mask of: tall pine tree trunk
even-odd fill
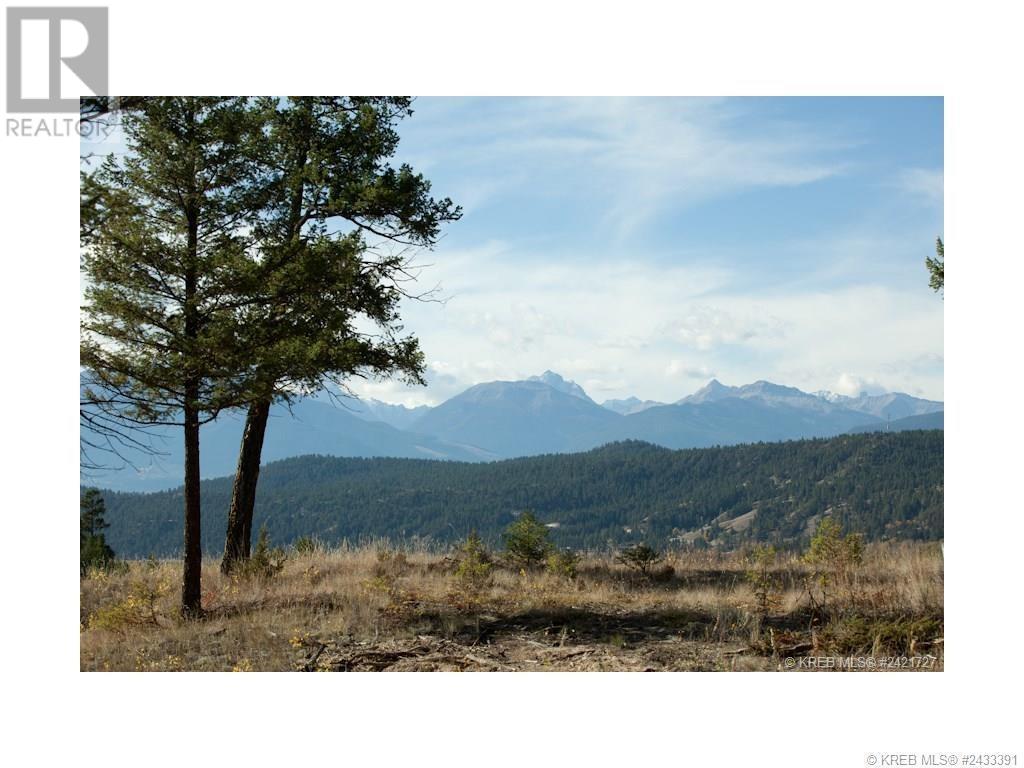
[[[193,618],[201,615],[201,564],[202,560],[201,533],[199,444],[199,413],[194,407],[186,406],[184,414],[185,462],[184,494],[185,504],[184,546],[184,561],[182,591],[182,615],[187,618]],[[198,394],[194,387],[190,387],[193,391],[190,401],[194,403]]]
[[[271,383],[267,395],[250,406],[242,439],[229,510],[224,554],[220,570],[227,575],[240,560],[246,560],[250,557],[254,509],[262,450],[275,381]],[[303,217],[303,199],[305,184],[303,173],[309,158],[309,132],[311,128],[308,121],[294,161],[298,181],[291,190],[288,215],[286,220],[287,234],[293,247],[299,246]]]
[[[250,558],[252,525],[262,449],[271,403],[269,398],[252,404],[249,409],[243,434],[228,516],[225,548],[221,566],[222,573],[228,574],[238,562]]]
[[[200,460],[200,380],[190,366],[191,360],[185,358],[186,376],[184,382],[183,423],[184,428],[185,458],[184,496],[185,502],[184,553],[181,612],[184,618],[196,618],[202,615],[201,598],[201,572],[202,558],[201,535]],[[188,200],[185,211],[187,231],[187,261],[184,280],[185,296],[183,311],[185,339],[192,343],[199,337],[198,288],[198,243],[199,213],[193,200]],[[196,349],[190,349],[190,357],[200,354]],[[193,161],[193,177],[195,174],[195,165]]]

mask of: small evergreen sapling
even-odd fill
[[[572,580],[576,578],[578,574],[578,568],[581,558],[579,554],[570,549],[553,551],[547,558],[546,566],[549,573]]]
[[[841,525],[829,516],[820,521],[803,560],[814,568],[811,580],[805,586],[813,606],[814,602],[813,586],[812,582],[816,582],[821,591],[820,607],[824,610],[827,606],[829,590],[833,587],[850,587],[856,568],[861,564],[863,557],[863,535],[850,533],[843,536]]]
[[[650,577],[653,567],[663,559],[661,553],[644,543],[635,545],[624,550],[614,559],[621,564],[645,577]]]
[[[102,531],[110,527],[105,520],[105,503],[101,493],[96,489],[87,489],[80,499],[80,572],[83,576],[92,569],[108,570],[115,561],[115,553],[106,542]]]
[[[285,551],[280,547],[271,547],[265,522],[260,528],[256,546],[249,560],[244,562],[237,571],[238,575],[244,578],[267,580],[271,579],[280,573],[283,569],[288,557]]]
[[[507,558],[513,565],[523,568],[532,568],[543,564],[554,547],[550,539],[550,531],[546,526],[539,522],[532,512],[526,510],[512,523],[508,526],[504,534],[505,545]]]
[[[493,568],[492,558],[477,533],[473,531],[458,548],[458,564],[455,571],[455,576],[462,585],[471,591],[475,592],[489,585]]]
[[[746,573],[747,580],[751,583],[754,593],[756,608],[759,615],[764,617],[778,610],[781,605],[781,597],[772,570],[777,560],[777,551],[774,546],[766,544],[760,544],[754,547],[748,558],[750,568]]]

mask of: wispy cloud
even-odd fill
[[[581,383],[597,398],[628,396],[674,402],[714,376],[732,385],[767,378],[809,390],[884,387],[942,398],[942,303],[928,290],[923,261],[942,225],[941,104],[911,100],[628,99],[423,99],[402,134],[402,157],[429,176],[438,191],[465,205],[467,213],[437,250],[423,276],[425,284],[439,283],[446,304],[407,305],[404,320],[419,334],[431,367],[427,389],[390,389],[390,399],[435,403],[476,382],[529,377],[550,368]]]
[[[931,204],[941,205],[944,197],[944,173],[942,169],[919,168],[908,168],[898,174],[896,178],[896,186],[905,193]]]
[[[665,324],[664,333],[684,346],[706,352],[723,345],[735,345],[759,343],[784,335],[786,324],[778,317],[767,314],[756,304],[736,310],[726,310],[718,306],[703,304],[692,304],[678,317]]]
[[[489,250],[447,254],[430,271],[443,286],[454,285],[446,304],[408,304],[405,315],[409,327],[417,329],[434,374],[428,389],[390,389],[393,401],[435,403],[473,384],[498,379],[521,379],[550,368],[585,385],[602,398],[632,395],[664,401],[676,401],[715,376],[735,385],[764,377],[810,390],[836,388],[841,375],[885,383],[893,388],[941,397],[941,369],[909,368],[903,362],[942,355],[942,304],[925,289],[913,296],[883,285],[859,284],[823,290],[803,285],[749,291],[746,282],[727,270],[680,266],[668,268],[640,261],[596,261],[580,272],[574,259],[564,264],[545,264],[536,253],[521,253],[495,242]]]
[[[669,377],[679,377],[704,381],[714,378],[717,374],[710,368],[706,365],[695,365],[681,359],[672,359],[666,367],[665,371],[665,375]]]
[[[751,130],[749,110],[742,102],[717,99],[498,99],[479,109],[463,100],[442,101],[422,110],[426,122],[416,126],[409,157],[422,165],[458,169],[451,194],[464,196],[473,209],[502,197],[529,194],[555,199],[581,201],[590,207],[594,223],[620,242],[660,215],[744,189],[798,186],[815,182],[842,172],[847,164],[835,154],[852,145],[852,141],[825,137],[791,121],[759,119],[756,132]]]

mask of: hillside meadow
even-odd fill
[[[600,671],[775,670],[834,669],[941,670],[943,666],[943,556],[940,542],[882,542],[866,544],[858,563],[811,563],[798,554],[750,548],[729,553],[683,549],[666,552],[643,573],[619,561],[612,553],[593,553],[536,568],[517,568],[495,552],[469,558],[465,548],[438,551],[394,548],[383,541],[363,546],[327,548],[308,541],[299,549],[271,551],[258,570],[224,577],[213,559],[203,561],[203,619],[186,621],[178,617],[181,563],[171,559],[131,560],[109,571],[91,571],[81,579],[80,660],[82,671]]]

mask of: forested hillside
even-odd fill
[[[887,422],[883,425],[875,424],[859,426],[848,431],[852,433],[862,433],[876,431],[884,431],[888,432],[897,431],[922,430],[944,430],[944,412],[940,412],[908,416]]]
[[[475,530],[493,542],[519,511],[529,508],[553,528],[555,541],[562,546],[598,548],[645,540],[661,545],[676,542],[731,547],[752,539],[797,543],[819,515],[831,510],[849,531],[861,532],[869,539],[937,539],[943,537],[943,434],[940,430],[839,436],[835,438],[674,451],[638,442],[617,443],[584,453],[540,456],[483,464],[407,459],[362,459],[308,456],[271,463],[261,472],[256,525],[266,522],[273,540],[284,543],[309,534],[330,542],[380,537],[450,541]],[[107,493],[110,544],[122,556],[171,555],[180,547],[182,497],[180,489],[152,494]],[[222,547],[231,480],[224,478],[203,483],[203,547],[214,553]]]

